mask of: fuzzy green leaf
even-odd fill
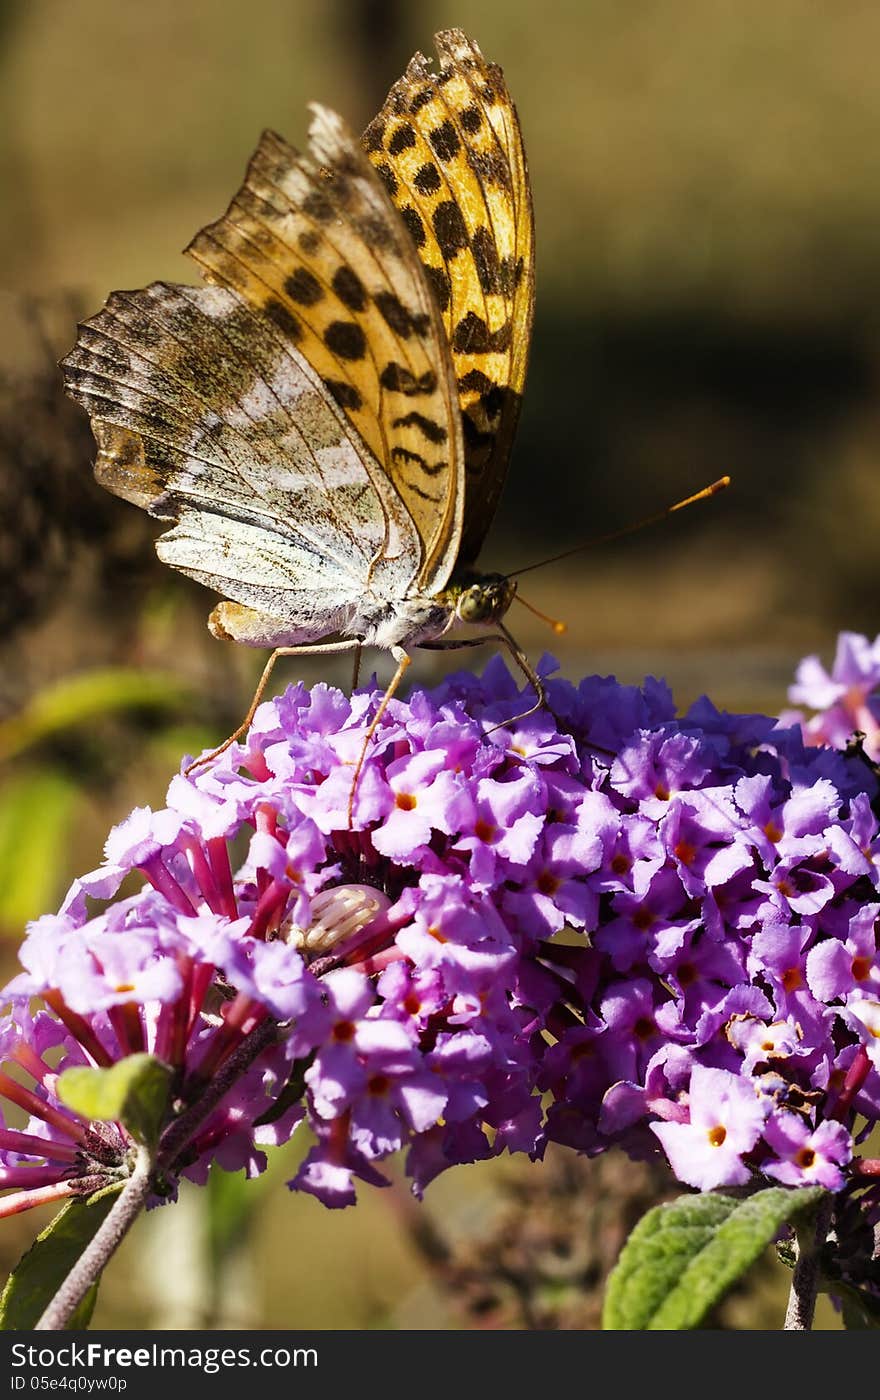
[[[107,1216],[119,1187],[114,1187],[98,1194],[87,1202],[80,1200],[68,1202],[40,1234],[12,1272],[0,1297],[0,1330],[15,1331],[32,1329]],[[84,1329],[88,1326],[97,1296],[97,1282],[90,1289],[68,1324],[68,1330]]]
[[[153,1056],[140,1053],[129,1055],[107,1069],[73,1068],[61,1073],[58,1082],[58,1093],[63,1102],[77,1113],[94,1120],[122,1122],[136,1140],[149,1146],[155,1146],[166,1113],[172,1073],[169,1067]]]
[[[696,1328],[774,1238],[780,1227],[819,1202],[824,1194],[823,1188],[786,1189],[768,1188],[742,1200],[713,1193],[684,1196],[649,1211],[633,1230],[609,1279],[602,1324],[608,1330],[683,1330]]]

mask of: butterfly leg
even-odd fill
[[[450,650],[483,645],[493,641],[502,643],[511,654],[518,667],[536,692],[536,702],[527,710],[505,722],[509,723],[518,722],[539,710],[547,706],[547,695],[543,682],[516,641],[502,623],[496,623],[498,631],[471,638],[452,639],[423,642],[418,644],[423,649]],[[497,725],[485,732],[490,733],[502,725]]]
[[[360,640],[355,639],[323,644],[313,644],[298,646],[285,646],[274,648],[264,668],[247,712],[242,722],[230,736],[218,747],[191,763],[184,771],[186,775],[214,760],[247,732],[263,696],[276,663],[282,657],[298,655],[329,654],[356,649],[359,656],[361,648]]]
[[[362,656],[362,646],[360,642],[355,650],[354,658],[353,673],[351,687],[352,692],[356,691],[359,681],[360,671]]]
[[[411,663],[411,658],[401,647],[394,647],[391,652],[398,664],[397,668],[369,727],[356,765],[348,802],[348,826],[350,830],[353,825],[353,805],[359,780],[369,746],[388,705],[396,692],[408,667]]]

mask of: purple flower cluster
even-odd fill
[[[875,776],[861,758],[805,744],[801,731],[762,716],[721,713],[704,698],[679,718],[665,684],[650,679],[639,689],[605,678],[547,680],[548,708],[521,719],[529,703],[497,660],[480,678],[461,672],[435,690],[390,702],[371,738],[353,799],[352,778],[383,695],[296,686],[260,707],[248,736],[206,767],[173,779],[164,811],[137,810],[109,836],[102,868],[74,883],[59,914],[35,921],[20,954],[24,970],[3,992],[2,1054],[33,1080],[0,1075],[0,1093],[31,1115],[26,1129],[0,1131],[6,1213],[120,1171],[127,1144],[122,1127],[84,1122],[57,1101],[57,1074],[70,1064],[107,1065],[134,1051],[150,1050],[175,1070],[174,1115],[185,1115],[240,1062],[245,1067],[163,1163],[170,1189],[179,1174],[202,1181],[211,1163],[260,1172],[266,1146],[282,1143],[305,1120],[315,1140],[291,1184],[336,1207],[355,1200],[355,1179],[384,1185],[378,1163],[403,1148],[416,1193],[447,1167],[517,1150],[538,1158],[549,1140],[595,1155],[615,1143],[637,1157],[664,1151],[679,1180],[703,1189],[758,1180],[841,1188],[875,1166],[853,1159],[861,1124],[880,1117],[880,862]],[[110,903],[132,871],[146,880],[137,892]]]
[[[805,657],[798,666],[795,684],[789,688],[789,699],[795,704],[818,712],[807,720],[801,710],[786,711],[780,718],[783,723],[801,723],[807,743],[844,749],[856,731],[863,735],[864,750],[872,760],[880,760],[880,635],[872,642],[864,635],[843,631],[839,636],[830,675],[816,655]]]

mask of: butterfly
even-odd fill
[[[81,324],[76,345],[61,363],[67,392],[88,411],[97,445],[96,477],[106,488],[172,525],[155,543],[161,560],[222,594],[207,623],[214,636],[273,650],[246,720],[221,749],[246,730],[278,655],[378,648],[389,649],[398,666],[374,724],[401,680],[413,645],[478,645],[489,638],[444,640],[457,621],[492,627],[544,701],[541,682],[502,621],[515,593],[515,581],[474,567],[504,483],[525,380],[534,305],[534,229],[531,193],[519,121],[501,72],[459,28],[435,36],[439,69],[417,52],[359,140],[335,112],[314,103],[306,155],[265,131],[226,214],[199,232],[187,248],[208,285],[195,287],[157,282],[144,290],[114,292],[98,314]]]

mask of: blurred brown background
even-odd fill
[[[319,98],[363,126],[416,47],[430,53],[433,30],[459,23],[504,67],[524,128],[537,208],[538,296],[532,367],[507,491],[482,562],[509,569],[627,523],[729,471],[735,484],[722,496],[655,529],[529,575],[526,597],[569,623],[559,640],[519,608],[510,622],[532,656],[553,649],[567,674],[665,675],[683,705],[705,690],[723,707],[779,710],[797,658],[813,649],[829,657],[839,627],[877,632],[875,543],[880,523],[880,184],[875,173],[880,121],[880,8],[866,0],[818,6],[810,0],[541,0],[459,0],[455,6],[387,0],[65,0],[0,0],[0,167],[3,195],[0,399],[0,921],[14,946],[26,918],[56,904],[73,873],[97,865],[106,829],[135,803],[158,803],[181,752],[223,737],[242,715],[261,656],[211,641],[203,625],[213,597],[155,562],[150,521],[91,482],[91,437],[79,411],[59,397],[53,360],[73,343],[76,316],[92,314],[111,290],[160,279],[197,280],[178,250],[228,203],[263,126],[303,142],[307,101]],[[169,1276],[186,1277],[180,1258],[205,1257],[203,1216],[182,1206],[144,1222],[159,1264],[144,1284],[121,1259],[96,1319],[109,1327],[162,1319],[162,1297],[180,1326],[206,1316],[272,1326],[456,1325],[461,1317],[437,1299],[435,1244],[419,1243],[402,1197],[366,1193],[363,1207],[336,1217],[283,1193],[290,1162],[279,1166],[251,1223],[226,1200],[217,1217],[257,1243],[230,1264],[225,1301],[176,1300]],[[431,1189],[427,1215],[450,1235],[479,1241],[499,1203],[493,1175],[473,1170]],[[347,666],[288,666],[283,675],[346,680]],[[528,1325],[535,1312],[506,1313],[485,1305],[485,1325]],[[462,661],[421,654],[419,680]],[[26,1237],[26,1222],[4,1230],[10,1258]],[[574,1309],[558,1325],[594,1325]]]

